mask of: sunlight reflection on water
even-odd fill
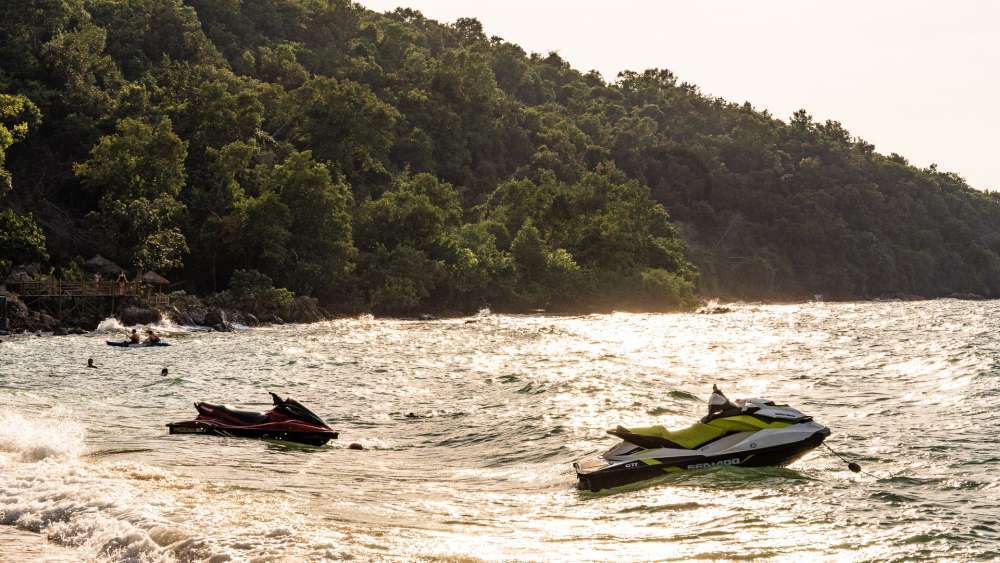
[[[13,339],[0,345],[0,423],[0,522],[40,531],[54,540],[109,559],[281,556],[315,559],[403,557],[582,560],[756,558],[793,559],[970,558],[999,556],[1000,462],[988,437],[1000,430],[1000,418],[989,409],[997,397],[999,305],[952,301],[741,306],[725,315],[594,315],[578,317],[480,315],[472,318],[424,322],[360,318],[237,333],[177,333],[169,349],[121,350],[104,347],[104,336]],[[577,492],[571,462],[615,443],[603,430],[618,425],[682,425],[703,414],[703,399],[716,382],[731,396],[767,397],[792,403],[834,430],[829,443],[883,478],[851,474],[832,456],[814,452],[789,469],[726,468],[667,476],[655,483],[599,494]],[[330,421],[342,438],[319,450],[246,440],[166,435],[164,423],[192,417],[195,399],[266,409],[269,390],[293,396]],[[159,380],[159,367],[168,365],[174,378]],[[350,442],[362,442],[368,451],[346,450]],[[93,356],[101,369],[80,369]]]

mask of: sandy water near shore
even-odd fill
[[[78,563],[82,555],[76,550],[51,543],[44,536],[9,526],[0,526],[0,561],[18,562],[59,563]]]

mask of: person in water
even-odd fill
[[[161,377],[165,377],[168,376],[169,373],[167,368],[163,368],[161,371]]]
[[[146,338],[146,342],[151,344],[155,344],[160,342],[160,338],[155,332],[152,328],[147,327],[146,330],[147,335]]]
[[[94,362],[93,358],[88,358],[87,363],[87,368],[92,368],[96,369],[97,367],[94,363]]]
[[[141,340],[140,336],[137,330],[138,329],[132,329],[132,331],[130,335],[129,334],[129,339],[130,343],[135,344],[139,344]]]

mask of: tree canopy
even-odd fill
[[[0,225],[6,262],[49,260],[57,267],[98,252],[134,269],[167,271],[194,292],[219,291],[235,283],[248,301],[279,287],[348,309],[403,313],[426,309],[514,308],[667,310],[692,306],[697,294],[740,298],[867,297],[899,292],[933,296],[965,291],[1000,297],[1000,208],[997,196],[972,189],[956,174],[914,167],[898,154],[883,155],[835,121],[817,122],[803,109],[784,121],[751,106],[710,97],[663,69],[622,73],[610,83],[594,72],[576,71],[556,53],[532,54],[498,37],[488,37],[474,18],[441,24],[407,8],[379,15],[347,0],[16,0],[0,23],[0,196],[7,210]]]

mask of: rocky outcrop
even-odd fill
[[[70,314],[65,318],[61,319],[61,323],[69,334],[76,334],[96,329],[97,327],[104,318],[104,316],[100,314],[92,312],[82,312],[75,314]]]
[[[262,313],[240,309],[218,295],[204,298],[178,292],[171,295],[171,305],[162,311],[134,302],[123,308],[117,316],[125,326],[157,324],[166,316],[179,325],[210,327],[218,331],[232,331],[234,325],[258,326],[263,324],[308,323],[326,320],[331,315],[321,307],[315,298],[297,297],[281,309],[280,315],[270,311]],[[78,308],[67,308],[60,318],[55,318],[56,308],[32,310],[13,293],[0,286],[0,296],[7,297],[7,317],[10,323],[6,330],[12,333],[27,332],[52,332],[58,335],[82,333],[96,328],[105,317],[100,313]],[[0,323],[0,331],[5,331],[4,327]]]
[[[173,322],[179,325],[190,326],[197,325],[189,311],[183,310],[175,306],[170,306],[165,313]]]
[[[328,316],[320,307],[317,299],[309,297],[300,296],[293,299],[284,309],[281,316],[286,322],[301,323],[305,323],[316,322],[325,320]]]
[[[0,291],[0,296],[6,297],[7,304],[6,307],[6,313],[9,324],[7,328],[10,332],[19,332],[27,329],[27,320],[30,314],[27,306],[14,294],[4,291]],[[1,325],[0,329],[4,329]]]
[[[203,324],[205,326],[209,326],[218,331],[226,332],[232,330],[232,326],[226,311],[220,308],[213,308],[206,312]]]
[[[191,326],[205,326],[205,318],[208,309],[202,300],[198,297],[181,292],[176,292],[170,295],[171,305],[166,313],[176,324]]]
[[[44,312],[36,311],[32,311],[27,315],[23,329],[32,332],[54,332],[60,325],[59,320]]]
[[[723,314],[732,312],[732,309],[730,307],[715,305],[705,305],[707,306],[699,307],[696,311],[697,314]]]
[[[66,334],[79,334],[95,328],[104,318],[95,313],[78,312],[74,311],[68,312],[61,318],[55,318],[53,309],[46,310],[42,309],[30,310],[24,302],[15,294],[5,291],[0,291],[0,296],[6,297],[7,304],[6,309],[8,327],[5,329],[11,333],[27,332],[52,332],[57,335]],[[1,322],[0,330],[5,330]]]
[[[150,308],[129,306],[122,309],[119,315],[120,320],[122,324],[128,326],[154,324],[158,323],[162,318],[160,311]]]
[[[225,309],[230,325],[234,325],[237,324],[245,326],[258,326],[259,323],[256,317],[252,314],[236,309]]]

